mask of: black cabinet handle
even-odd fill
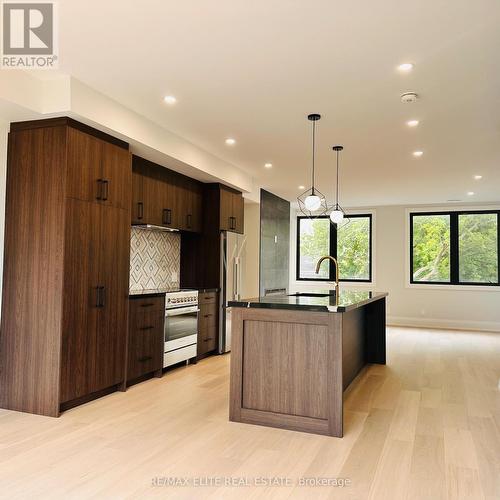
[[[109,190],[109,181],[104,179],[103,181],[102,179],[103,190],[103,194],[104,192],[102,199],[103,201],[107,201],[108,200]]]
[[[96,307],[99,308],[103,308],[105,304],[104,300],[105,298],[105,287],[103,286],[97,286],[96,289]]]
[[[214,339],[211,337],[204,339],[204,342],[207,342]]]
[[[144,203],[142,202],[138,202],[138,217],[136,217],[140,220],[143,219],[144,213]]]
[[[163,209],[163,224],[168,225],[172,223],[171,213],[172,213],[171,209]]]
[[[213,316],[213,314],[205,314],[204,317],[207,318]]]
[[[149,361],[153,359],[152,356],[146,356],[139,358],[138,361],[141,362],[145,362]]]
[[[105,292],[105,288],[103,285],[101,288],[101,307],[105,307],[105,299],[106,295]]]
[[[154,303],[148,303],[144,304],[141,304],[141,307],[150,307],[154,306]]]
[[[102,200],[103,198],[103,179],[97,179],[97,192],[96,199],[98,200]]]
[[[192,216],[193,215],[189,214],[187,216],[187,227],[190,228],[191,228],[192,220]]]
[[[148,326],[144,327],[142,327],[139,329],[143,331],[145,330],[149,330],[154,329],[154,326]]]

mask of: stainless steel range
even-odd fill
[[[198,314],[199,310],[198,305],[198,291],[180,291],[178,292],[171,292],[166,294],[165,309],[164,340],[164,359],[163,366],[165,367],[197,357]]]

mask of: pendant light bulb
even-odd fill
[[[331,212],[330,217],[331,222],[335,224],[338,224],[343,220],[344,216],[343,212],[340,210],[336,209]]]
[[[315,195],[309,195],[304,201],[305,207],[310,211],[315,211],[319,209],[321,205],[321,200],[319,196]]]

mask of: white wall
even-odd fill
[[[238,167],[219,158],[99,92],[72,77],[60,75],[49,78],[37,78],[35,72],[9,71],[3,72],[0,81],[0,114],[10,121],[47,118],[58,115],[69,116],[129,142],[131,151],[136,154],[190,176],[206,182],[223,182],[244,192],[251,198],[256,198],[254,182],[252,176]]]
[[[245,202],[244,209],[245,225],[244,233],[246,238],[244,262],[245,262],[242,279],[242,290],[241,295],[246,298],[257,297],[259,294],[259,269],[260,247],[260,204],[257,203]]]
[[[369,288],[375,290],[389,292],[388,303],[388,323],[396,325],[500,331],[500,289],[496,287],[445,287],[434,285],[409,285],[408,281],[409,271],[408,267],[409,245],[407,230],[407,208],[436,210],[436,207],[419,207],[385,206],[366,211],[374,214],[374,254],[373,259],[374,281],[371,285],[357,284],[341,285],[352,288]],[[290,278],[291,288],[299,289],[307,287],[325,288],[325,283],[297,282],[295,278],[296,221],[292,219],[291,238],[291,274]],[[469,209],[478,208],[468,205]]]

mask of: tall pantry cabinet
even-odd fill
[[[126,143],[68,118],[57,118],[30,122],[12,123],[9,136],[6,205],[6,221],[1,331],[0,336],[0,407],[56,417],[61,410],[123,387],[125,382],[126,339],[128,326],[128,293],[130,238],[131,174],[131,156]]]

